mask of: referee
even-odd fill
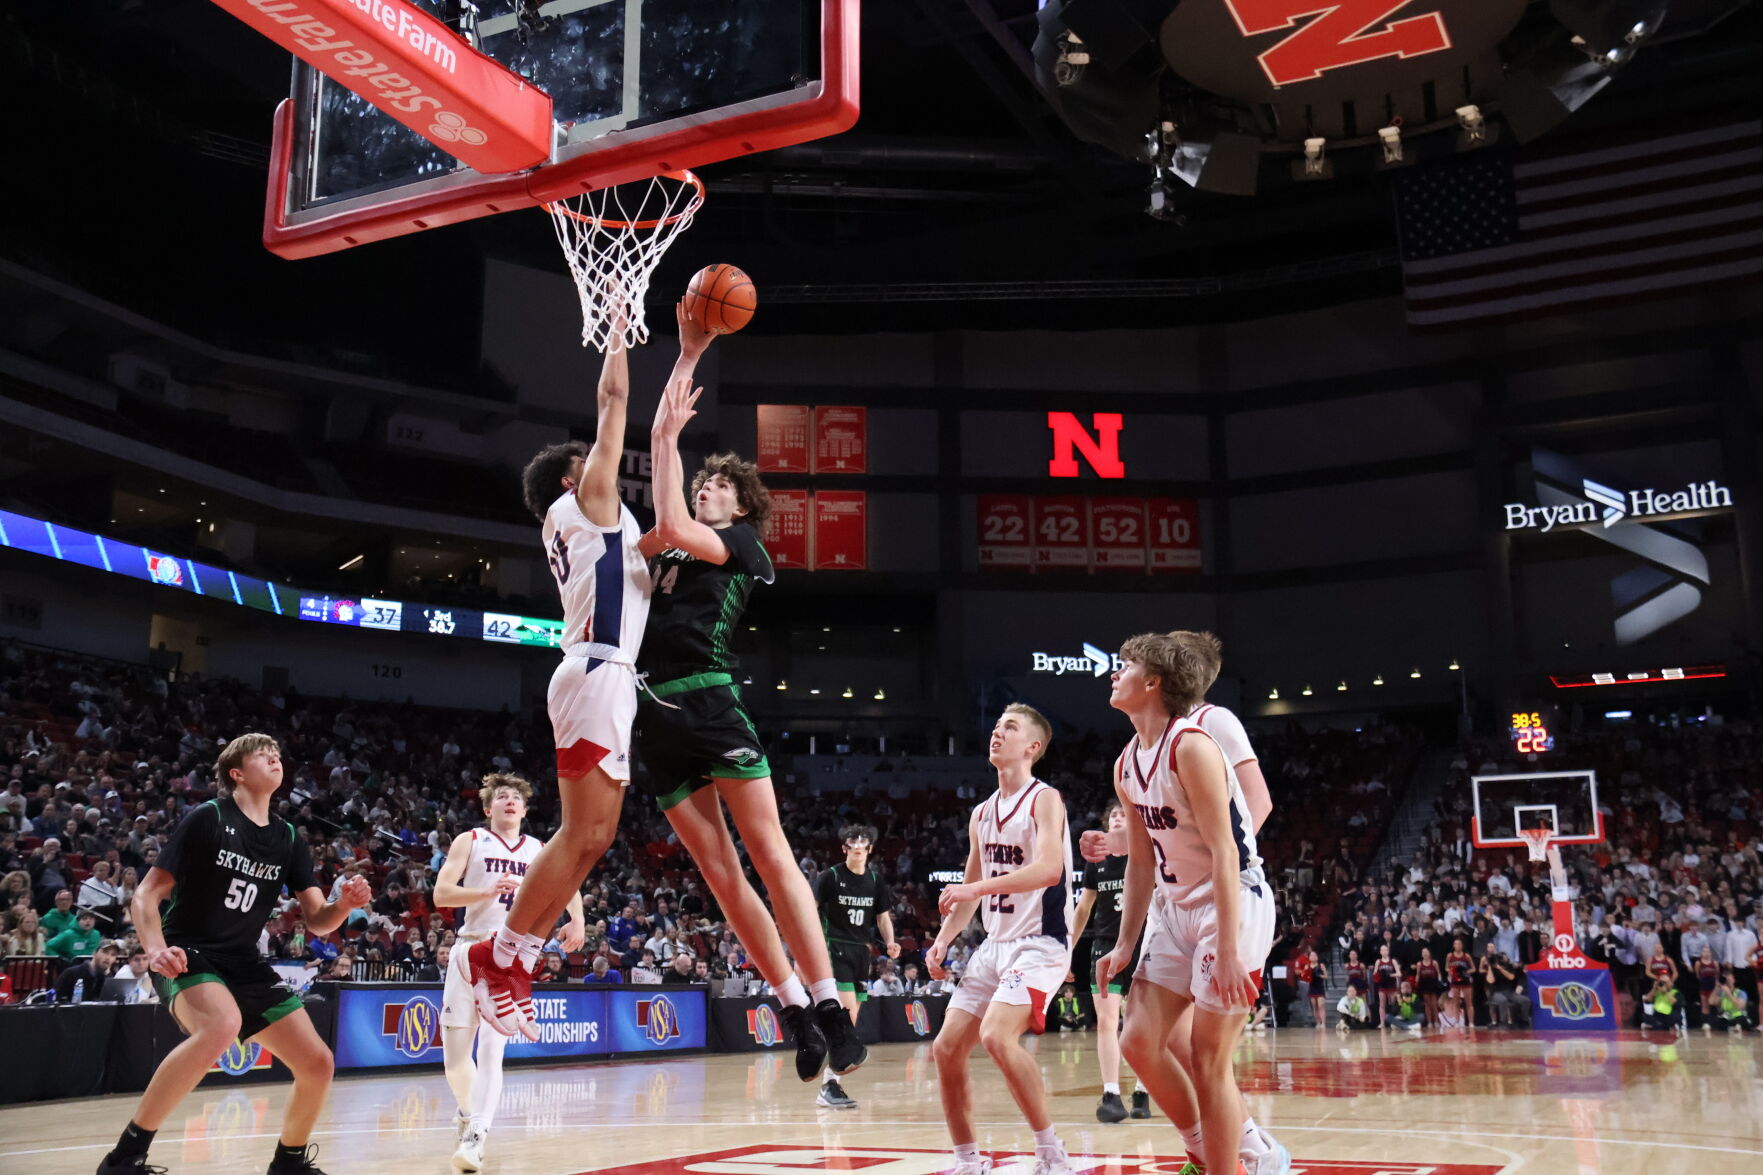
[[[893,894],[877,870],[868,864],[877,833],[873,827],[850,824],[840,831],[846,859],[821,873],[816,884],[816,895],[840,1001],[856,1024],[860,1003],[866,1002],[871,960],[870,941],[878,930],[889,959],[900,955],[892,921]],[[817,1104],[834,1109],[853,1109],[858,1103],[845,1093],[830,1066],[826,1071]]]

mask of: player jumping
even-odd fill
[[[564,605],[563,657],[549,682],[548,707],[556,747],[561,824],[530,864],[500,931],[457,954],[483,1020],[502,1035],[539,1039],[531,1002],[531,982],[545,938],[614,838],[630,773],[630,731],[636,708],[636,653],[648,615],[651,583],[636,521],[620,499],[617,475],[622,456],[629,388],[627,351],[606,354],[598,384],[596,437],[591,449],[576,441],[546,447],[531,460],[522,474],[525,505],[543,522],[543,545]]]
[[[96,1175],[148,1175],[165,1169],[147,1165],[148,1148],[167,1117],[235,1043],[257,1040],[290,1069],[294,1079],[268,1175],[322,1175],[308,1141],[331,1084],[333,1059],[297,996],[260,955],[256,944],[285,887],[297,900],[309,934],[326,935],[373,898],[367,880],[354,876],[343,883],[336,902],[328,904],[317,882],[305,842],[290,823],[270,816],[270,800],[284,777],[279,746],[269,735],[252,733],[229,741],[215,763],[219,797],[195,807],[178,825],[131,901],[131,914],[161,999],[187,1037],[159,1064],[126,1129],[98,1166]]]
[[[845,860],[821,872],[816,884],[816,895],[840,1001],[855,1025],[861,1003],[866,1002],[870,962],[870,939],[878,932],[888,958],[897,958],[901,950],[895,938],[891,912],[894,902],[892,892],[878,870],[868,863],[878,832],[872,827],[850,824],[840,831]],[[835,1109],[854,1109],[858,1103],[846,1094],[830,1066],[826,1071],[817,1103]]]
[[[464,958],[469,945],[492,938],[502,927],[521,883],[544,843],[520,832],[533,788],[525,779],[513,774],[494,774],[484,777],[479,795],[488,825],[456,836],[436,877],[432,899],[436,907],[463,907],[466,911],[457,936],[460,946],[451,954],[447,968],[441,1021],[445,1072],[456,1099],[457,1148],[451,1162],[461,1173],[481,1170],[487,1134],[492,1125],[502,1092],[504,1055],[509,1038],[496,1031],[481,1031],[471,983],[465,979]],[[559,938],[566,953],[579,949],[586,937],[579,892],[567,904],[568,920]]]
[[[694,413],[693,368],[715,336],[691,321],[679,307],[680,354],[655,419],[651,439],[657,525],[644,550],[655,556],[651,573],[655,588],[653,610],[639,660],[649,687],[640,707],[636,738],[658,804],[699,869],[739,940],[779,998],[784,1021],[797,1043],[796,1069],[802,1082],[816,1081],[825,1065],[841,1076],[858,1068],[868,1055],[839,999],[813,895],[783,830],[764,749],[740,698],[730,641],[756,584],[772,582],[773,567],[759,536],[770,500],[754,465],[729,454],[712,455],[692,480],[690,507],[680,489],[685,478],[678,437]],[[729,816],[772,901],[776,922],[749,881],[729,827]],[[790,942],[801,977],[793,970],[782,940]]]
[[[1018,1041],[1024,1032],[1043,1033],[1047,1007],[1069,971],[1072,861],[1065,806],[1059,792],[1033,776],[1034,767],[1049,745],[1051,730],[1044,716],[1020,702],[1007,707],[992,731],[989,759],[997,771],[998,791],[975,808],[969,821],[970,849],[963,883],[944,888],[938,904],[945,920],[925,958],[932,978],[944,979],[943,959],[979,907],[987,937],[968,963],[933,1046],[943,1110],[954,1148],[955,1164],[948,1175],[984,1175],[993,1165],[977,1148],[968,1060],[975,1043],[984,1043],[1036,1138],[1034,1175],[1071,1175],[1074,1170],[1055,1132],[1041,1069]]]
[[[1290,1154],[1248,1121],[1232,1067],[1232,1053],[1258,996],[1261,967],[1271,947],[1274,923],[1272,893],[1257,856],[1253,823],[1241,786],[1219,745],[1191,716],[1215,671],[1178,634],[1145,634],[1129,639],[1120,650],[1123,666],[1112,675],[1111,705],[1132,719],[1136,733],[1115,767],[1115,790],[1128,812],[1128,862],[1118,945],[1096,965],[1099,984],[1127,965],[1156,891],[1159,907],[1143,943],[1122,1043],[1123,1055],[1182,1133],[1191,1169],[1225,1172],[1241,1167],[1250,1175],[1290,1171]],[[1192,1006],[1191,1035],[1180,1029]]]

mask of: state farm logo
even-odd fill
[[[480,130],[469,125],[463,117],[451,111],[442,111],[435,116],[435,122],[428,127],[427,137],[433,141],[441,143],[461,142],[473,146],[483,146],[488,140],[488,136]]]

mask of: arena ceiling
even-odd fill
[[[1157,326],[1253,316],[1399,291],[1387,174],[1279,187],[1248,198],[1175,187],[1172,220],[1145,215],[1149,168],[1077,140],[1032,81],[1036,0],[891,0],[864,4],[863,116],[856,130],[835,140],[704,168],[712,200],[657,281],[664,289],[707,260],[733,260],[751,269],[764,290],[799,287],[807,296],[768,303],[753,329],[772,332],[947,328]],[[270,336],[378,354],[401,351],[412,365],[471,374],[484,256],[561,270],[548,222],[536,213],[516,213],[313,260],[281,262],[258,242],[271,109],[287,91],[288,58],[207,0],[64,0],[9,8],[0,19],[15,146],[33,182],[14,186],[29,231],[7,233],[6,255],[202,334],[243,341]],[[1763,10],[1753,4],[1707,32],[1648,47],[1567,126],[1574,131],[1681,121],[1702,110],[1763,108]],[[812,297],[813,288],[910,283],[919,294],[856,303]],[[1218,293],[1175,298],[1146,283],[1189,278],[1224,278]],[[1114,283],[1076,298],[1035,290],[1040,282]],[[960,297],[960,283],[996,282],[1008,297]]]

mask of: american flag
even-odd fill
[[[1512,155],[1489,149],[1404,176],[1396,191],[1408,322],[1417,332],[1516,321],[1678,292],[1706,284],[1763,276],[1763,122],[1746,121],[1623,141],[1570,142]]]

